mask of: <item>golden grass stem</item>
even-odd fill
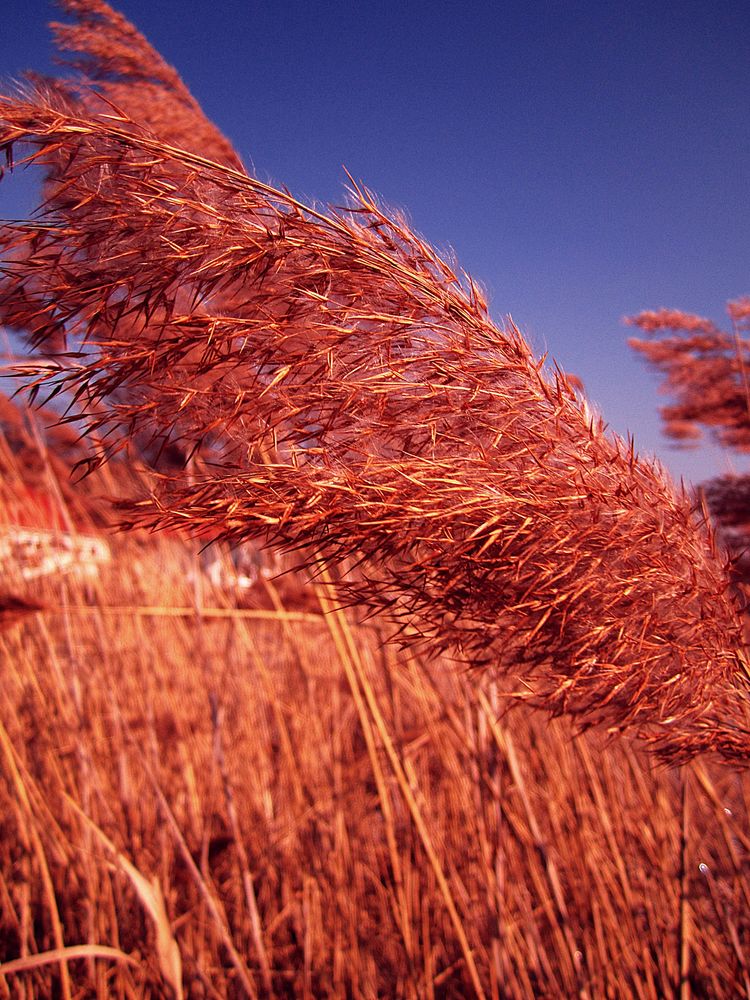
[[[346,615],[340,607],[333,607],[329,613],[330,622],[335,624],[341,634],[336,644],[341,648],[341,637],[344,641],[346,653],[342,658],[342,664],[360,686],[373,721],[377,730],[435,876],[464,958],[478,1000],[485,1000],[485,995],[470,945],[450,887],[429,831],[393,743],[373,689],[358,653]],[[320,563],[320,580],[325,586],[332,587],[333,581],[325,564]]]
[[[138,964],[135,959],[118,949],[109,946],[93,944],[68,946],[5,962],[0,965],[0,976],[7,976],[13,974],[17,974],[49,964],[64,963],[80,959],[105,959],[118,962],[123,962],[134,966]]]
[[[351,648],[341,626],[340,613],[332,599],[330,587],[331,579],[326,567],[321,565],[320,581],[323,585],[316,586],[317,596],[324,614],[324,618],[337,651],[355,704],[365,740],[383,814],[387,841],[397,900],[396,921],[403,939],[410,966],[414,968],[414,959],[409,910],[402,871],[401,859],[396,839],[393,811],[374,736],[372,723],[363,694],[362,676],[364,672],[356,650]]]
[[[68,612],[79,614],[106,615],[130,615],[139,617],[188,618],[200,617],[210,619],[245,619],[249,621],[280,621],[321,624],[325,617],[321,614],[289,610],[282,610],[210,607],[200,606],[197,612],[195,606],[147,606],[129,605],[117,606],[73,604],[64,604],[57,607],[46,609],[49,613]]]
[[[17,756],[4,724],[0,721],[0,745],[18,797],[18,801],[22,805],[28,821],[28,832],[39,867],[51,921],[56,953],[64,954],[65,948],[63,929],[53,883],[43,845],[39,833],[36,820],[19,766]],[[72,1000],[71,984],[69,972],[65,958],[59,958],[59,967],[60,983],[63,1000]]]
[[[253,975],[235,946],[222,904],[199,871],[185,841],[181,830],[165,797],[144,757],[143,762],[149,776],[161,809],[180,851],[182,857],[204,901],[219,932],[230,959],[240,982],[250,1000],[257,1000],[258,996]]]
[[[261,978],[266,994],[270,997],[274,995],[271,969],[264,941],[254,884],[235,803],[235,798],[227,768],[222,737],[222,710],[213,696],[211,708],[214,731],[214,755],[218,765],[224,792],[226,808],[233,836],[234,846],[238,857],[245,897],[251,924],[253,939],[261,971]]]
[[[683,766],[680,770],[680,844],[679,871],[679,918],[678,933],[679,953],[678,957],[679,979],[679,1000],[691,1000],[692,993],[690,977],[691,973],[692,917],[689,896],[689,856],[690,810],[688,769]]]
[[[567,906],[557,867],[546,844],[527,789],[527,784],[517,757],[512,737],[500,727],[485,692],[479,687],[477,696],[484,711],[492,733],[499,749],[506,759],[516,788],[522,801],[535,847],[541,859],[550,891],[559,916],[559,921],[552,921],[555,925],[560,926],[566,943],[569,962],[569,975],[576,981],[580,982],[582,953],[575,941],[571,929]],[[586,995],[581,990],[579,995]]]

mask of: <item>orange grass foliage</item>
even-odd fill
[[[643,312],[625,319],[629,325],[639,327],[649,338],[631,338],[630,343],[663,377],[662,391],[675,401],[661,408],[666,434],[678,440],[700,438],[700,426],[707,427],[719,443],[741,451],[750,451],[750,403],[748,393],[748,368],[750,353],[747,334],[750,329],[750,299],[741,298],[726,305],[732,329],[724,332],[709,320],[677,310],[663,309]]]
[[[40,374],[40,382],[76,395],[90,431],[115,449],[131,438],[157,455],[164,446],[199,458],[189,471],[165,475],[154,497],[133,509],[136,524],[180,525],[233,539],[257,536],[299,552],[301,563],[336,567],[339,596],[389,618],[406,644],[434,655],[456,650],[469,662],[521,677],[524,696],[581,723],[637,732],[672,761],[709,749],[742,760],[748,749],[748,687],[740,653],[739,620],[713,540],[685,494],[592,418],[563,374],[548,374],[514,327],[497,328],[473,282],[461,278],[399,219],[385,213],[370,194],[354,184],[348,210],[321,212],[249,176],[215,138],[194,152],[195,103],[140,35],[99,1],[66,2],[78,24],[57,33],[67,47],[83,50],[85,69],[105,100],[73,84],[41,82],[25,95],[0,99],[0,146],[45,166],[48,199],[40,217],[2,227],[5,321],[31,330],[36,348],[59,358],[59,372]],[[168,130],[150,115],[149,87],[157,87],[172,111]]]
[[[727,303],[727,313],[732,326],[730,331],[721,330],[709,320],[676,310],[647,311],[626,319],[627,323],[644,331],[649,338],[631,338],[630,343],[662,377],[661,391],[673,400],[661,409],[665,433],[677,442],[692,445],[700,439],[704,428],[721,444],[743,453],[750,451],[750,392],[748,380],[750,313],[750,298],[743,297]],[[703,484],[702,489],[708,509],[719,530],[719,536],[732,555],[732,575],[747,595],[750,591],[750,478],[746,475],[724,475]]]
[[[523,710],[498,720],[502,692],[490,672],[462,675],[447,662],[383,644],[380,626],[332,611],[329,589],[289,579],[318,611],[300,617],[286,611],[269,580],[276,611],[239,610],[201,574],[198,553],[178,536],[106,535],[114,559],[90,583],[48,578],[42,585],[45,609],[0,634],[0,996],[128,998],[404,997],[408,1000],[658,997],[684,994],[721,1000],[750,995],[749,775],[695,761],[680,772],[658,769],[629,742],[606,745],[592,733],[573,739],[568,723]],[[0,470],[5,490],[24,490],[23,467],[13,463],[0,436]],[[109,466],[85,481],[86,498],[110,490]],[[58,491],[58,520],[71,519]],[[49,458],[40,437],[38,463]]]

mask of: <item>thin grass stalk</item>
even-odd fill
[[[65,963],[77,959],[105,959],[137,965],[136,961],[130,956],[117,949],[108,946],[92,944],[74,945],[29,956],[0,964],[0,976],[6,976],[19,973],[50,964]]]
[[[346,650],[346,656],[342,658],[342,663],[359,685],[376,728],[383,745],[433,871],[457,938],[477,999],[485,1000],[485,994],[463,924],[457,909],[450,886],[446,878],[427,826],[401,762],[392,741],[368,676],[359,656],[346,616],[340,608],[335,607],[330,610],[327,618],[334,634],[334,628],[339,628]],[[320,578],[324,585],[333,586],[333,581],[325,565],[320,565]]]
[[[352,694],[362,728],[383,814],[396,898],[394,914],[404,945],[406,957],[410,967],[414,970],[415,966],[409,907],[405,890],[401,859],[396,838],[393,810],[374,735],[371,716],[367,710],[367,700],[362,681],[363,670],[356,653],[346,640],[346,635],[341,626],[341,621],[336,604],[331,597],[330,586],[332,582],[325,569],[321,567],[321,582],[329,586],[317,588],[317,595],[323,611],[325,621],[335,646]]]
[[[489,722],[490,728],[498,747],[507,761],[514,784],[521,798],[535,848],[542,863],[548,887],[549,893],[542,893],[543,900],[549,896],[554,903],[555,910],[550,913],[551,924],[560,930],[565,942],[568,965],[567,974],[571,980],[578,982],[579,996],[586,996],[581,986],[581,962],[582,952],[573,937],[565,900],[557,868],[545,842],[530,799],[511,736],[500,728],[484,691],[479,687],[477,696]]]
[[[690,1000],[692,994],[691,985],[692,916],[689,896],[688,859],[690,827],[689,785],[687,768],[683,767],[680,771],[680,849],[678,876],[679,886],[678,960],[679,976],[679,1000]]]
[[[253,976],[235,946],[222,905],[195,863],[172,811],[144,756],[143,762],[162,813],[172,833],[181,855],[218,931],[231,963],[235,970],[239,981],[250,1000],[257,1000],[258,995]]]
[[[50,918],[59,968],[60,987],[63,1000],[72,1000],[71,982],[67,962],[63,928],[53,882],[34,814],[24,781],[22,777],[16,753],[4,725],[0,719],[0,746],[20,804],[27,820],[27,831],[40,872]],[[21,961],[28,960],[22,957]]]
[[[182,981],[182,961],[179,947],[173,935],[166,911],[163,894],[157,879],[149,881],[115,845],[83,810],[71,798],[67,796],[68,805],[72,808],[84,827],[102,845],[113,860],[116,867],[126,876],[144,909],[151,919],[156,934],[156,953],[161,974],[165,982],[169,984],[176,1000],[184,1000]]]
[[[255,643],[251,640],[249,648],[252,661],[261,679],[266,697],[271,705],[278,730],[282,749],[287,766],[287,772],[292,785],[296,805],[300,809],[305,800],[305,794],[299,766],[295,755],[289,730],[272,678],[262,656],[258,652]]]
[[[237,853],[246,903],[250,917],[253,939],[261,972],[261,980],[266,993],[270,998],[274,994],[271,969],[263,938],[263,931],[259,914],[255,889],[235,804],[235,800],[227,768],[222,738],[222,712],[214,695],[211,701],[211,711],[214,730],[214,753],[222,779],[226,806],[234,841],[234,846]]]

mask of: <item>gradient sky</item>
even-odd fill
[[[510,314],[535,346],[578,375],[613,430],[633,433],[639,450],[658,454],[675,475],[697,480],[747,462],[713,448],[677,451],[660,434],[656,380],[627,346],[622,317],[648,307],[674,306],[722,321],[725,300],[750,293],[750,4],[736,2],[666,3],[376,2],[360,3],[221,0],[122,0],[115,4],[177,68],[202,105],[257,175],[311,201],[340,201],[345,167],[393,206],[406,211],[414,228],[437,247],[450,250],[487,291],[496,320]],[[4,0],[0,52],[0,74],[17,78],[27,68],[50,71],[52,51],[46,24],[57,11],[43,0]],[[31,182],[16,175],[0,185],[0,217],[16,217],[30,204]]]

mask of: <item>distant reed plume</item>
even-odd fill
[[[250,177],[215,135],[196,153],[198,109],[148,44],[102,2],[67,0],[79,22],[57,34],[66,47],[85,52],[81,65],[103,98],[72,83],[40,81],[24,95],[0,100],[0,143],[8,157],[28,155],[46,168],[48,199],[39,218],[2,227],[5,321],[31,331],[35,348],[59,359],[59,371],[41,370],[37,384],[76,398],[90,433],[115,450],[131,438],[156,456],[166,447],[196,457],[189,474],[167,470],[158,493],[133,508],[136,523],[183,527],[229,538],[259,537],[299,551],[301,561],[338,567],[348,599],[395,622],[404,641],[436,653],[448,650],[522,680],[522,695],[556,713],[570,713],[581,723],[637,732],[669,761],[709,749],[742,760],[750,747],[748,700],[737,617],[721,558],[688,497],[593,418],[562,372],[548,373],[513,325],[494,326],[480,292],[365,190],[353,183],[349,208],[323,212]],[[155,121],[142,87],[156,88],[175,113]]]
[[[747,379],[750,360],[750,298],[743,297],[727,303],[729,330],[721,329],[709,319],[676,309],[651,310],[626,318],[625,322],[642,330],[647,338],[631,338],[630,343],[662,377],[661,391],[672,398],[660,409],[665,433],[684,447],[694,447],[705,431],[722,446],[746,454],[750,451],[750,384]],[[750,594],[750,478],[746,475],[724,475],[701,484],[701,491],[720,537],[732,556],[732,578]]]
[[[709,319],[674,309],[651,310],[626,318],[625,322],[647,333],[647,339],[633,337],[629,343],[663,376],[663,391],[672,397],[672,402],[661,408],[666,434],[681,442],[693,442],[701,437],[701,427],[708,428],[712,436],[722,445],[745,452],[750,451],[750,395],[748,391],[748,365],[750,361],[750,298],[744,297],[727,303],[727,312],[731,325],[731,330],[722,330]]]

